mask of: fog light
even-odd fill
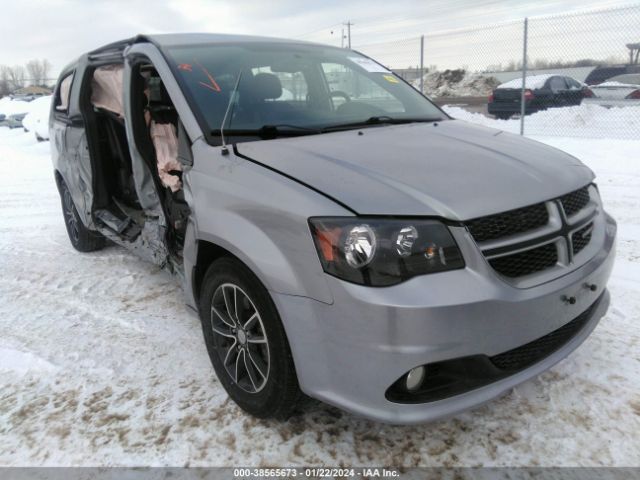
[[[422,365],[411,370],[410,370],[406,377],[405,384],[407,391],[415,391],[421,386],[425,376],[425,369]]]

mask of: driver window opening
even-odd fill
[[[158,216],[143,207],[138,194],[127,134],[126,122],[132,122],[135,141],[156,186],[156,191],[170,226],[167,237],[174,253],[181,253],[187,216],[182,188],[182,167],[178,160],[178,130],[179,120],[176,110],[160,77],[152,65],[144,65],[135,71],[131,84],[140,88],[132,90],[132,111],[131,118],[125,115],[124,100],[124,64],[113,64],[96,67],[91,76],[86,114],[88,138],[92,146],[92,166],[95,189],[93,209],[96,219],[124,240],[133,241],[138,237],[147,221]],[[139,122],[143,128],[135,128]]]

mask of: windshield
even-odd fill
[[[299,135],[378,124],[441,120],[446,118],[442,111],[394,74],[373,60],[349,50],[313,45],[278,43],[249,42],[234,44],[219,44],[173,47],[168,49],[168,55],[180,84],[210,142],[220,145],[220,130],[226,113],[225,137],[240,136],[247,140],[289,135]]]

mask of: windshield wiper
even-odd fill
[[[436,122],[442,120],[441,118],[418,117],[412,118],[397,118],[385,115],[380,116],[373,116],[363,121],[332,125],[322,128],[322,132],[327,132],[341,130],[345,130],[353,128],[358,128],[384,124],[395,125],[399,124],[416,123],[423,122],[421,123]]]
[[[260,127],[257,131],[264,135],[273,135],[277,136],[282,135],[298,135],[302,134],[303,135],[307,133],[312,134],[318,134],[323,132],[323,129],[290,124],[267,124]]]
[[[322,129],[289,124],[269,124],[253,129],[225,129],[225,135],[232,136],[257,136],[266,139],[272,139],[284,136],[298,136],[323,133]],[[212,134],[216,135],[219,131],[213,131]]]

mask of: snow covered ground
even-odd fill
[[[640,465],[640,153],[640,141],[537,138],[576,155],[595,170],[606,206],[619,222],[618,258],[610,284],[612,308],[589,339],[571,356],[546,373],[485,406],[444,421],[413,427],[393,427],[359,419],[318,403],[285,423],[254,420],[231,403],[215,378],[206,355],[198,320],[184,309],[182,293],[169,276],[116,246],[90,254],[75,253],[67,240],[49,158],[48,143],[36,143],[33,135],[0,127],[0,170],[3,176],[0,207],[0,465],[173,465],[280,465],[284,464],[472,466],[483,465],[608,465]]]
[[[607,108],[596,104],[589,104],[559,108],[553,108],[525,116],[525,135],[530,136],[550,136],[593,139],[599,138],[608,139],[617,139],[640,140],[640,105],[636,106]],[[479,113],[470,112],[459,106],[445,106],[444,110],[455,118],[515,133],[520,133],[520,119],[498,120]]]

